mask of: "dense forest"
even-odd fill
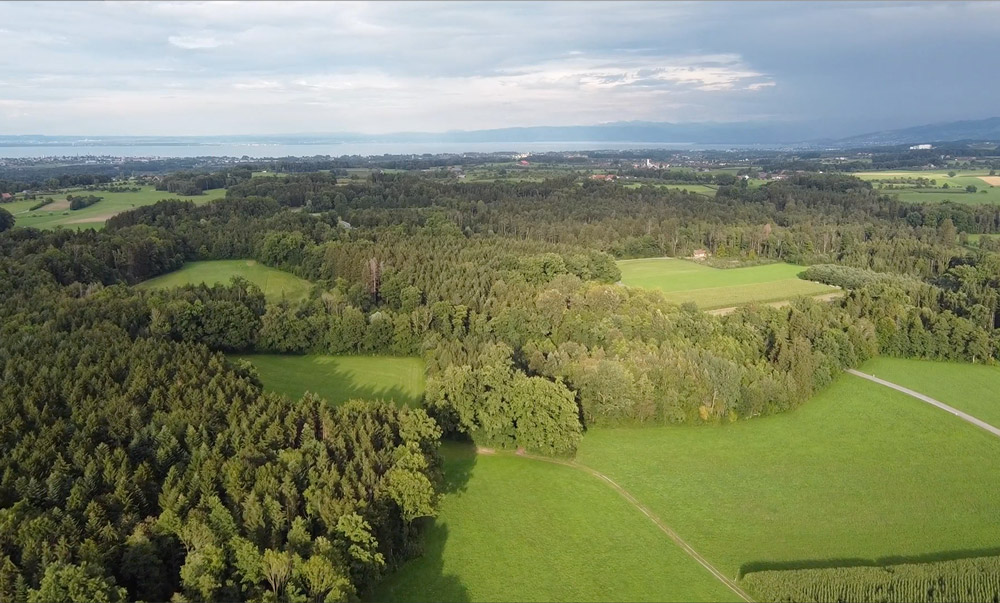
[[[440,465],[436,446],[442,436],[549,454],[571,454],[589,426],[631,423],[719,423],[783,412],[803,403],[842,371],[877,355],[993,362],[1000,354],[1000,254],[960,245],[961,234],[1000,232],[1000,207],[903,203],[848,175],[803,174],[756,189],[722,183],[715,198],[647,186],[631,188],[569,176],[542,182],[466,183],[403,173],[343,182],[329,172],[253,178],[244,170],[220,174],[183,173],[161,180],[166,190],[228,186],[226,199],[204,205],[169,200],[117,215],[103,231],[25,230],[0,213],[0,526],[0,600],[211,600],[340,601],[363,596],[387,572],[420,550],[420,518],[435,514]],[[810,265],[805,277],[849,289],[835,302],[800,300],[784,308],[747,307],[720,317],[668,302],[660,292],[620,286],[615,258],[688,255],[698,248],[743,262],[788,261]],[[297,401],[266,393],[250,364],[227,362],[222,352],[422,355],[429,375],[424,409],[404,409],[383,402],[357,401],[335,408],[312,396]],[[307,300],[269,302],[247,281],[146,292],[130,286],[194,260],[243,258],[291,272],[316,284]]]

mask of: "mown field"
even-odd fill
[[[101,228],[110,217],[137,207],[153,204],[163,199],[184,200],[202,204],[225,197],[226,189],[215,189],[206,191],[203,195],[186,197],[163,191],[156,191],[153,186],[143,186],[139,192],[119,192],[87,191],[80,189],[66,189],[51,195],[40,195],[44,197],[51,196],[55,202],[32,212],[27,209],[39,201],[19,202],[7,206],[18,205],[19,209],[15,216],[18,226],[39,228],[43,229],[61,227],[80,229],[85,228]],[[92,195],[104,198],[92,206],[77,210],[70,210],[66,198],[66,194],[83,196]]]
[[[854,564],[859,560],[894,562],[992,554],[1000,542],[1000,499],[996,494],[1000,465],[1000,439],[914,398],[851,375],[843,375],[803,407],[786,414],[715,427],[590,428],[576,457],[581,463],[606,473],[648,506],[704,556],[733,578],[742,570]],[[994,374],[984,374],[968,388],[999,386]]]
[[[249,360],[257,369],[266,390],[282,394],[297,400],[307,391],[317,394],[331,403],[338,404],[354,398],[392,400],[400,404],[415,406],[422,401],[424,389],[424,365],[422,359],[403,357],[307,355],[303,356],[254,354],[256,355],[236,355],[231,358]]]
[[[662,290],[668,299],[677,303],[695,302],[701,310],[730,307],[755,302],[770,302],[786,300],[803,295],[819,295],[837,291],[835,287],[796,278],[805,267],[782,263],[731,269],[719,269],[689,261],[672,258],[653,258],[634,260],[624,260],[617,262],[622,274],[622,283],[626,285]]]
[[[988,365],[888,358],[877,358],[866,363],[860,370],[934,398],[995,426],[1000,426],[1000,367]]]
[[[509,455],[477,455],[471,447],[447,442],[443,448],[447,483],[439,517],[429,526],[424,555],[409,562],[382,583],[371,599],[382,602],[439,601],[731,601],[736,596],[675,545],[642,514],[603,482],[577,469]]]
[[[215,284],[228,284],[233,276],[240,276],[257,285],[264,293],[268,301],[276,302],[282,299],[297,300],[306,297],[314,285],[311,282],[284,271],[261,265],[253,260],[217,260],[190,262],[180,269],[151,279],[138,284],[137,288],[168,288],[198,283]]]
[[[978,204],[1000,204],[1000,180],[995,176],[991,177],[988,170],[951,170],[945,169],[929,171],[918,170],[914,171],[898,170],[855,173],[855,176],[872,182],[876,189],[882,188],[883,192],[898,194],[901,200],[909,202],[929,202],[952,201],[957,203]],[[923,178],[936,181],[930,188],[920,188],[903,183],[900,179],[912,179]],[[965,191],[970,184],[978,189],[974,193]],[[956,172],[954,177],[948,175],[951,171]],[[895,189],[889,189],[887,185],[895,185]],[[945,183],[950,188],[944,189]]]

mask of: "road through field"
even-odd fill
[[[948,412],[968,422],[989,432],[1000,438],[1000,429],[946,404],[915,391],[893,383],[853,369],[847,369],[848,373],[896,390],[921,400]]]
[[[675,532],[629,492],[609,477],[601,472],[573,461],[569,461],[546,457],[533,455],[518,451],[517,455],[534,460],[567,466],[583,471],[605,482],[648,518],[690,557],[691,557],[743,600],[749,602],[753,601],[749,594],[736,583],[725,575],[694,549]]]

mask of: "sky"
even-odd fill
[[[593,2],[387,3],[281,2],[0,2],[0,134],[95,135],[207,135],[466,130],[539,125],[587,125],[621,121],[790,123],[812,135],[841,137],[869,131],[1000,115],[997,58],[1000,54],[1000,2],[831,2]]]

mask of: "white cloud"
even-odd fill
[[[179,48],[190,50],[219,48],[218,47],[231,44],[231,42],[218,39],[215,35],[205,34],[183,34],[181,35],[172,35],[167,38],[169,43]]]

